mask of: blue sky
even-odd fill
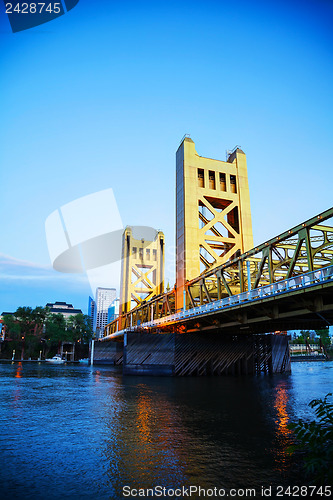
[[[85,275],[63,275],[52,270],[46,244],[44,224],[50,213],[74,199],[112,187],[124,225],[148,225],[165,231],[167,249],[166,278],[173,282],[174,274],[172,257],[175,235],[175,152],[183,135],[190,133],[199,155],[225,160],[225,150],[240,144],[247,157],[255,245],[332,206],[332,163],[333,7],[330,1],[285,2],[281,1],[188,1],[122,2],[81,0],[73,10],[54,21],[32,29],[13,34],[0,2],[0,87],[2,119],[0,123],[0,180],[1,184],[0,311],[12,311],[21,305],[44,305],[50,301],[65,300],[86,311],[90,287]],[[118,287],[116,277],[110,286]]]

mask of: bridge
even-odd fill
[[[248,249],[252,236],[245,155],[239,148],[230,154],[226,162],[198,157],[192,140],[185,137],[177,154],[181,169],[177,168],[177,181],[183,201],[177,203],[177,279],[174,289],[161,293],[162,276],[157,284],[148,280],[147,274],[151,267],[144,258],[142,249],[140,260],[136,261],[134,285],[141,279],[141,292],[145,290],[147,299],[135,295],[136,307],[130,309],[131,297],[124,298],[121,316],[106,327],[104,339],[96,345],[95,361],[108,360],[116,364],[123,364],[124,373],[157,374],[176,375],[281,372],[290,370],[288,342],[286,335],[279,333],[291,329],[316,329],[333,324],[333,228],[330,224],[333,217],[333,207],[256,247]],[[130,271],[122,274],[127,290]],[[159,259],[163,261],[163,247],[154,243],[160,251]],[[198,263],[203,264],[204,270],[193,276],[198,270]],[[187,156],[191,176],[186,170]],[[125,259],[123,267],[129,266],[129,260]],[[185,153],[188,145],[191,154]]]

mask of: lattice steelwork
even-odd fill
[[[123,235],[122,258],[121,286],[120,293],[120,314],[123,315],[132,309],[133,304],[138,305],[145,301],[149,301],[152,297],[161,293],[164,291],[164,236],[162,232],[155,232],[154,238],[148,239],[144,237],[134,237],[131,227],[126,227]]]
[[[186,284],[186,291],[192,307],[247,291],[256,288],[302,275],[308,272],[328,266],[333,264],[333,227],[322,223],[333,216],[333,208],[274,238],[237,258],[202,275]]]
[[[253,247],[253,240],[246,158],[244,152],[238,147],[229,155],[227,161],[223,161],[202,157],[197,154],[194,143],[189,137],[185,137],[177,150],[176,159],[176,212],[177,216],[176,227],[176,298],[177,310],[183,305],[183,292],[186,281],[191,280],[204,271],[223,263]]]
[[[282,290],[285,281],[293,278],[293,287],[302,286],[302,276],[307,273],[328,267],[333,265],[333,226],[333,208],[332,208],[258,246],[229,262],[213,269],[186,283],[185,291],[187,298],[183,303],[183,311],[187,311],[197,307],[211,304],[224,298],[232,298],[251,289],[260,295],[260,289],[275,284],[273,289],[280,286]],[[176,313],[175,300],[175,289],[166,294],[162,294],[131,311],[122,318],[110,325],[105,333],[109,335],[123,329],[158,320]]]
[[[207,305],[226,299],[236,300],[236,296],[252,290],[264,289],[268,285],[281,284],[293,277],[295,285],[302,275],[333,265],[333,207],[328,210],[253,249],[253,241],[246,159],[244,152],[238,147],[229,154],[226,162],[198,156],[194,142],[188,137],[184,137],[177,151],[176,160],[177,185],[176,190],[177,217],[176,238],[176,284],[173,290],[163,294],[164,278],[164,234],[159,232],[153,242],[133,238],[130,227],[125,229],[123,244],[123,265],[121,283],[121,302],[120,317],[106,327],[105,336],[144,324],[161,323],[161,319]],[[133,304],[138,305],[132,309]]]

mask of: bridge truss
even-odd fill
[[[181,322],[186,316],[190,317],[204,310],[206,315],[211,311],[218,309],[223,304],[236,305],[238,298],[247,294],[248,298],[262,298],[270,288],[273,295],[281,291],[295,293],[295,289],[306,285],[304,276],[308,276],[307,280],[313,284],[318,281],[315,272],[326,268],[331,270],[320,276],[319,282],[332,278],[331,273],[333,260],[333,207],[233,259],[226,263],[206,271],[196,278],[185,284],[183,307],[176,311],[175,303],[176,289],[156,296],[151,300],[138,306],[108,325],[105,330],[105,337],[116,337],[118,333],[128,330],[139,330],[143,328],[158,329],[162,331],[170,331],[170,324],[175,329],[175,323],[180,322],[178,326],[181,331],[186,328]],[[240,318],[238,313],[238,323],[246,323],[246,317]],[[268,315],[274,315],[274,311],[270,311]]]

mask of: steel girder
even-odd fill
[[[203,273],[195,279],[186,283],[185,288],[184,308],[189,309],[229,296],[236,295],[245,291],[281,281],[293,277],[297,278],[303,274],[333,264],[333,228],[329,223],[333,223],[333,207],[275,237],[234,259]],[[175,288],[169,292],[159,295],[135,308],[108,325],[105,330],[105,336],[130,327],[175,313]]]

